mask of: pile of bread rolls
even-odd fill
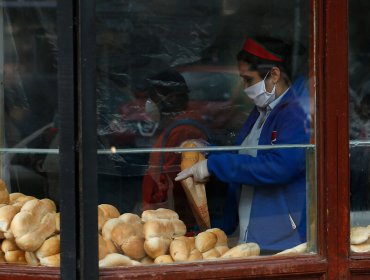
[[[60,266],[60,260],[59,213],[56,213],[56,205],[51,199],[39,199],[19,193],[8,193],[5,183],[0,179],[0,262],[50,266]]]
[[[185,224],[179,218],[178,214],[174,210],[160,208],[155,210],[147,210],[142,213],[141,217],[135,214],[129,213],[120,214],[117,208],[108,204],[98,204],[99,267],[110,267],[196,261],[202,260],[230,258],[258,256],[260,252],[258,245],[254,243],[241,244],[233,248],[229,248],[226,234],[218,228],[212,228],[200,233],[196,236],[190,237],[186,236],[187,230]],[[0,263],[12,263],[48,266],[60,266],[60,214],[57,210],[54,202],[49,199],[39,199],[19,193],[8,193],[5,183],[0,178]]]
[[[260,247],[255,243],[247,243],[241,244],[230,249],[228,243],[226,234],[221,230],[217,228],[212,228],[200,233],[193,237],[186,236],[186,227],[174,210],[160,208],[155,210],[147,210],[142,213],[141,217],[131,213],[126,213],[119,216],[116,211],[105,211],[115,214],[104,220],[103,215],[98,219],[105,222],[98,225],[101,229],[101,233],[99,241],[99,267],[109,267],[152,264],[157,264],[219,259],[258,256],[260,253]],[[99,211],[100,215],[104,211]]]
[[[359,253],[363,253],[370,252],[370,225],[366,226],[368,227],[360,226],[356,227],[352,227],[350,231],[350,247],[352,252]]]

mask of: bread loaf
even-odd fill
[[[257,243],[242,243],[232,248],[222,255],[221,258],[236,258],[245,257],[258,256],[260,253],[260,248]]]
[[[19,248],[26,251],[33,251],[37,250],[48,237],[52,235],[55,231],[55,213],[50,212],[47,206],[42,202],[38,200],[30,200],[25,203],[21,209],[21,211],[15,215],[13,219],[10,227],[13,234],[16,242]]]
[[[136,265],[140,265],[141,263],[130,259],[130,258],[124,255],[116,253],[111,253],[113,254],[109,254],[99,261],[99,267],[101,268],[108,267],[127,266]]]
[[[8,204],[9,202],[9,194],[5,183],[1,178],[0,181],[0,204]]]

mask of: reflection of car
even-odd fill
[[[232,145],[235,135],[247,117],[247,113],[250,109],[242,92],[238,72],[235,67],[200,65],[185,65],[174,69],[182,74],[189,88],[189,99],[188,109],[201,112],[202,117],[213,137],[214,144],[221,145]],[[119,117],[112,124],[111,130],[113,132],[112,144],[122,147],[151,147],[153,143],[152,141],[158,126],[145,112],[145,102],[147,98],[144,92],[141,92],[137,99],[129,103],[123,104],[119,109]]]

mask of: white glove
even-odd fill
[[[174,181],[180,181],[192,176],[193,177],[195,182],[206,182],[207,180],[210,175],[207,166],[207,160],[203,160],[186,169],[177,174],[177,176]]]

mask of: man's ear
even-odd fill
[[[270,72],[271,77],[271,81],[275,84],[280,80],[281,76],[281,72],[279,68],[275,66],[271,68]]]

